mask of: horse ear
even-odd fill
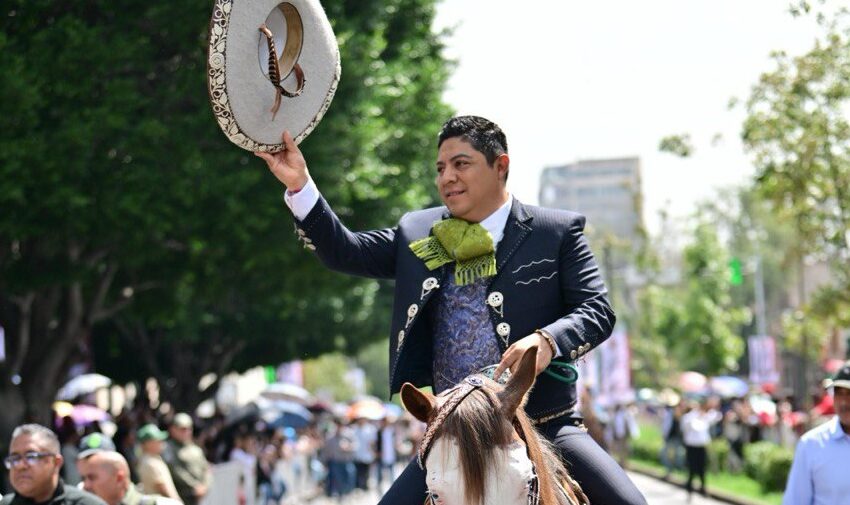
[[[401,397],[404,407],[415,417],[419,420],[426,423],[429,421],[431,414],[436,407],[436,399],[432,394],[421,391],[412,384],[408,382],[403,385],[401,389]]]
[[[517,370],[511,377],[504,390],[498,394],[501,404],[501,408],[504,414],[512,417],[516,411],[521,406],[524,397],[533,384],[536,376],[536,364],[537,346],[531,346],[522,356]]]

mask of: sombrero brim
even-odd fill
[[[338,46],[328,19],[318,0],[216,0],[211,21],[208,60],[208,85],[213,111],[222,130],[233,143],[246,150],[273,152],[282,150],[281,133],[287,129],[298,144],[316,127],[331,103],[339,81],[341,69]],[[296,97],[282,97],[278,111],[272,113],[276,92],[275,87],[264,72],[264,64],[258,56],[258,48],[265,43],[265,37],[259,30],[271,13],[281,5],[295,9],[303,26],[301,43],[297,61],[304,73],[303,91]],[[298,87],[294,71],[281,82],[285,88],[294,89]]]

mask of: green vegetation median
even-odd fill
[[[744,450],[743,471],[737,473],[729,471],[729,447],[725,440],[715,439],[709,448],[709,473],[707,477],[707,487],[712,494],[741,503],[756,505],[777,505],[781,503],[782,493],[793,456],[793,452],[770,442],[760,442],[747,445]],[[665,476],[666,471],[660,461],[660,453],[663,443],[659,427],[652,425],[642,425],[639,438],[632,440],[631,446],[630,469],[646,473],[661,478]],[[684,469],[674,470],[667,480],[677,484],[684,485],[687,475]]]

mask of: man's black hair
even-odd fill
[[[439,134],[438,141],[438,150],[444,141],[450,138],[458,137],[467,142],[484,155],[489,165],[493,165],[497,157],[508,152],[506,136],[498,125],[482,117],[476,116],[460,116],[452,118],[445,122]]]

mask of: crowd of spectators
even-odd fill
[[[57,466],[57,476],[65,486],[77,489],[89,489],[98,475],[86,476],[84,463],[101,451],[91,468],[116,468],[139,493],[167,498],[189,505],[198,505],[212,488],[213,467],[228,464],[239,469],[238,500],[240,504],[261,504],[299,503],[320,495],[339,497],[366,490],[384,491],[413,454],[424,429],[419,422],[405,416],[388,415],[379,419],[353,418],[318,411],[312,422],[296,427],[267,424],[260,416],[248,415],[232,419],[222,414],[203,419],[195,419],[184,413],[161,415],[155,410],[138,408],[124,411],[111,422],[78,425],[69,417],[58,419],[52,428],[57,445],[55,453],[64,463]],[[115,491],[109,497],[127,493]]]

